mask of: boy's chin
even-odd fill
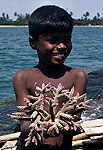
[[[53,66],[60,66],[64,64],[62,63],[53,63],[49,65]]]
[[[51,64],[56,65],[61,65],[65,62],[64,61],[62,62],[54,62]]]
[[[63,64],[64,63],[63,59],[62,61],[52,61],[48,64],[55,66],[58,66]]]

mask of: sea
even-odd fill
[[[16,100],[14,91],[12,83],[12,78],[15,72],[19,70],[35,66],[38,62],[38,59],[36,51],[30,48],[28,38],[29,36],[27,27],[0,27],[0,135],[2,135],[15,132],[18,128],[18,126],[19,122],[8,117],[7,114],[10,114],[17,111],[16,106]],[[84,69],[88,75],[87,94],[87,98],[89,99],[93,99],[93,101],[88,105],[90,105],[90,109],[82,113],[82,119],[85,120],[89,120],[94,119],[103,118],[103,27],[74,27],[72,37],[72,43],[73,47],[71,53],[65,62],[66,65],[79,68]]]

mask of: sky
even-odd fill
[[[92,18],[97,15],[98,11],[100,15],[100,17],[103,17],[103,0],[0,0],[0,16],[1,18],[3,11],[4,13],[9,15],[9,18],[14,19],[15,19],[14,16],[14,12],[17,12],[19,14],[23,14],[28,13],[30,14],[37,8],[44,5],[56,5],[61,7],[67,10],[68,10],[68,12],[72,11],[73,13],[73,18],[77,19],[82,17],[84,13],[85,14],[88,11],[90,15],[89,17]]]

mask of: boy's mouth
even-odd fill
[[[51,55],[59,57],[64,57],[66,55],[63,53],[54,53]]]

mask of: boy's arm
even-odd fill
[[[80,69],[74,68],[72,74],[72,79],[75,79],[73,80],[74,84],[73,83],[74,87],[74,92],[73,96],[76,96],[78,92],[80,96],[81,95],[82,95],[86,93],[86,90],[88,77],[85,71]],[[68,131],[63,130],[62,133],[65,137],[66,133],[68,137],[69,136]],[[79,118],[81,115],[81,113],[79,113],[78,116]],[[73,130],[75,130],[71,128],[71,132]],[[67,137],[66,138],[67,140]]]
[[[74,74],[74,97],[78,92],[79,94],[80,95],[81,95],[87,92],[86,91],[88,77],[85,71],[80,69],[75,69],[74,72],[73,76]]]
[[[18,73],[17,71],[13,77],[13,85],[16,97],[17,105],[18,106],[25,106],[26,104],[24,100],[24,98],[28,98],[27,97],[28,94],[29,96],[27,88],[27,82],[26,84],[27,81],[25,75],[26,74],[22,71],[18,71]],[[20,121],[20,125],[22,133],[24,137],[27,137],[29,130],[29,126],[31,122],[29,121]]]

